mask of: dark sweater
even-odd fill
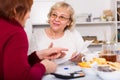
[[[4,18],[0,18],[0,80],[41,80],[41,79],[45,72],[45,68],[43,64],[41,64],[39,59],[36,55],[35,52],[29,56],[27,56],[28,48],[28,40],[25,32],[23,27],[16,21],[11,22],[8,20]]]

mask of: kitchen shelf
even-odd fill
[[[102,21],[98,22],[76,22],[76,24],[114,24],[116,22],[114,21]]]
[[[102,21],[100,22],[76,22],[76,25],[94,25],[95,24],[100,25],[113,24],[116,22],[114,21],[108,21],[104,22]],[[32,25],[40,25],[41,26],[48,25],[50,24],[43,22],[45,23],[35,24]],[[120,23],[120,21],[117,22]]]

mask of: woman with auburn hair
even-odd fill
[[[55,47],[50,47],[46,49],[39,51],[35,51],[30,55],[29,56],[27,55],[28,51],[28,40],[26,34],[24,30],[24,26],[26,21],[29,17],[30,12],[32,4],[33,4],[33,0],[0,0],[0,80],[41,80],[42,76],[46,73],[51,73],[55,71],[57,66],[58,65],[48,59],[54,59],[58,58],[63,57],[65,53],[63,52],[67,50],[68,49]]]

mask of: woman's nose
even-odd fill
[[[55,19],[56,21],[60,21],[60,19],[58,15]]]

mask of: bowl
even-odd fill
[[[120,71],[107,72],[99,71],[97,71],[97,75],[103,79],[104,80],[120,80]]]

